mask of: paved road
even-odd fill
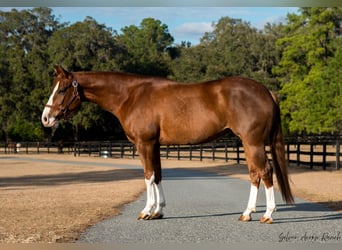
[[[221,243],[232,242],[325,242],[337,242],[342,243],[342,214],[331,211],[319,205],[296,199],[296,205],[288,206],[283,204],[279,192],[276,193],[277,211],[273,217],[275,221],[272,225],[259,224],[259,220],[265,209],[265,197],[263,188],[260,189],[257,206],[257,213],[253,214],[251,223],[244,223],[237,220],[240,214],[245,208],[249,192],[249,182],[197,171],[180,169],[164,169],[164,190],[167,202],[164,219],[152,221],[137,221],[136,217],[145,204],[145,193],[136,201],[126,206],[123,210],[121,215],[111,218],[92,227],[80,236],[79,242],[146,243],[176,243],[217,242]]]

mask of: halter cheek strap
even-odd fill
[[[69,107],[75,99],[76,99],[80,100],[81,98],[79,93],[78,90],[79,82],[78,84],[77,80],[73,80],[71,84],[72,87],[74,88],[73,95],[72,97],[64,107],[62,107],[55,105],[50,105],[46,104],[45,107],[51,108],[55,108],[59,110],[64,114],[65,114],[65,116],[68,111]]]
[[[80,100],[80,96],[78,90],[79,83],[75,80],[73,80],[72,83],[72,87],[74,87],[73,95],[71,99],[69,101],[64,107],[65,108],[61,108],[61,110],[65,115],[66,113],[67,112],[69,107],[75,99],[76,99]]]

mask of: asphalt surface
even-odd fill
[[[163,169],[164,178],[163,184],[166,201],[166,206],[163,219],[150,221],[138,221],[136,218],[145,205],[146,194],[142,195],[138,200],[124,207],[121,215],[105,220],[90,228],[80,236],[79,242],[84,243],[196,243],[212,243],[272,242],[333,243],[342,243],[342,214],[330,210],[320,205],[297,199],[295,205],[288,206],[283,203],[279,192],[274,193],[277,205],[277,210],[273,215],[274,223],[270,225],[260,224],[259,220],[265,211],[265,198],[264,187],[260,188],[257,205],[257,212],[252,214],[252,221],[247,223],[238,221],[239,216],[244,210],[247,204],[250,186],[249,182],[241,180],[198,171],[182,169]]]

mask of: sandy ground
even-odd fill
[[[119,214],[122,206],[136,199],[145,189],[142,170],[132,170],[124,168],[124,164],[140,165],[140,160],[124,159],[105,159],[97,157],[74,157],[70,155],[20,155],[23,157],[56,160],[65,160],[75,162],[71,164],[66,164],[59,162],[34,162],[30,160],[22,160],[13,155],[0,155],[0,242],[74,242],[80,233],[93,224],[106,218]],[[307,167],[290,166],[290,175],[294,195],[311,201],[320,203],[336,210],[342,212],[342,171],[333,171],[311,170]],[[248,173],[246,165],[228,165],[224,162],[212,162],[163,160],[163,168],[193,168],[217,173],[237,178],[248,180]],[[122,164],[123,166],[118,168],[101,166],[101,163],[109,163]],[[82,162],[92,162],[90,166],[82,165]]]

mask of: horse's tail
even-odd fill
[[[280,110],[277,97],[275,93],[271,92],[272,97],[274,101],[275,118],[274,116],[272,127],[270,139],[270,145],[273,164],[275,171],[279,187],[283,198],[287,204],[293,204],[294,200],[289,183],[288,176],[287,162],[285,158],[285,146],[282,131],[281,125]]]

